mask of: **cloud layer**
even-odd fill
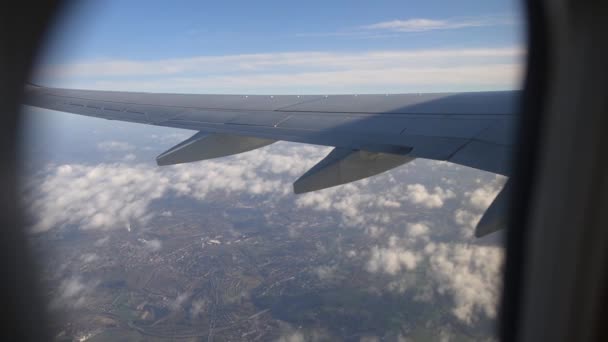
[[[156,215],[148,209],[153,201],[166,195],[187,196],[201,200],[211,193],[218,191],[227,194],[235,192],[256,195],[268,194],[272,192],[281,195],[291,193],[291,184],[278,176],[283,175],[295,176],[302,173],[318,159],[326,148],[304,148],[291,155],[280,153],[270,153],[266,148],[229,158],[206,162],[204,169],[195,163],[162,168],[151,167],[144,164],[112,163],[93,165],[77,164],[50,166],[43,177],[30,185],[27,197],[31,209],[37,219],[33,227],[34,232],[42,232],[54,228],[73,225],[85,230],[92,229],[109,230],[119,228],[130,229],[132,225],[143,224]],[[129,144],[121,142],[113,142],[102,146],[124,146]],[[162,211],[159,215],[169,215]]]
[[[41,67],[39,73],[44,82],[50,82],[61,86],[119,90],[210,93],[326,93],[373,92],[377,93],[414,92],[438,90],[487,89],[513,89],[519,87],[523,50],[517,47],[495,48],[428,49],[418,50],[385,50],[354,52],[327,52],[311,51],[192,57],[145,61],[135,60],[95,60],[63,65],[49,65]]]
[[[472,187],[460,191],[451,184],[428,186],[439,183],[446,171],[454,172],[454,165],[420,160],[375,177],[342,186],[297,196],[292,195],[291,182],[328,153],[329,148],[278,143],[268,147],[226,158],[164,168],[128,162],[94,164],[76,163],[64,165],[51,165],[31,182],[26,192],[26,198],[34,215],[33,231],[39,233],[55,229],[110,230],[117,229],[134,229],[152,219],[165,219],[170,215],[167,209],[152,209],[153,201],[173,196],[190,198],[204,203],[222,198],[240,198],[244,195],[252,198],[249,202],[270,217],[277,207],[286,205],[297,211],[310,211],[323,214],[314,216],[334,218],[340,229],[355,229],[367,235],[369,244],[353,250],[340,251],[348,261],[360,260],[361,271],[388,276],[390,280],[384,290],[410,295],[423,301],[440,295],[452,299],[452,315],[464,323],[472,324],[482,317],[493,318],[498,297],[502,249],[494,246],[477,246],[471,243],[473,224],[503,184],[504,178],[483,176],[491,181],[471,181]],[[339,277],[341,266],[336,264],[318,266],[314,271],[321,281],[333,281]],[[80,298],[82,282],[77,279],[65,284],[63,298]],[[162,253],[162,242],[158,240],[141,240],[142,246],[152,253]],[[288,228],[297,236],[297,229],[307,229],[305,223]],[[96,255],[81,256],[83,262],[96,262]],[[464,233],[454,235],[454,222]],[[416,285],[417,277],[428,284],[422,287]],[[97,242],[101,247],[107,240],[101,239]],[[435,217],[448,217],[447,223]],[[129,151],[137,153],[138,147]],[[111,145],[123,146],[118,142]]]

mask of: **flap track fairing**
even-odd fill
[[[339,148],[335,148],[323,159],[298,179],[293,185],[295,194],[298,194],[323,189],[347,183],[369,177],[378,174],[414,160],[415,158],[404,155]]]
[[[227,156],[253,150],[274,143],[276,140],[267,139],[226,134],[211,134],[199,132],[193,136],[171,148],[158,156],[155,160],[159,166],[192,162]]]

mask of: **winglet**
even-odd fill
[[[510,195],[510,181],[508,181],[503,188],[486,211],[478,223],[475,229],[475,237],[479,238],[495,232],[502,229],[506,228],[507,223],[506,220]]]

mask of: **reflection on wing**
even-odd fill
[[[244,152],[281,140],[315,144],[336,147],[331,153],[294,183],[294,191],[298,193],[316,190],[350,182],[380,173],[417,158],[423,158],[447,161],[508,176],[516,105],[520,93],[515,91],[384,95],[316,95],[296,96],[162,94],[62,89],[28,85],[25,104],[55,110],[108,119],[187,129],[198,131],[194,136],[161,154],[157,159],[159,166],[196,161]],[[477,231],[481,235],[486,229]]]

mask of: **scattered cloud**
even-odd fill
[[[407,186],[407,192],[405,198],[412,203],[415,204],[421,205],[427,208],[442,208],[446,199],[454,198],[455,196],[454,192],[449,189],[445,190],[438,186],[434,187],[432,192],[428,190],[424,185],[420,184],[413,184]]]
[[[429,241],[421,245],[414,240],[393,236],[389,237],[387,246],[374,246],[369,250],[366,271],[373,273],[381,273],[395,277],[387,285],[386,290],[401,293],[409,290],[415,300],[426,301],[431,300],[436,294],[450,297],[454,304],[451,311],[454,316],[464,323],[471,325],[482,317],[494,319],[501,289],[503,251],[502,247],[480,246],[456,242],[437,242]],[[408,235],[413,231],[425,231],[426,226],[414,224],[409,226]],[[426,282],[424,286],[416,279],[422,275]]]
[[[471,246],[455,243],[441,243],[439,244],[429,244],[426,249],[428,253],[430,273],[437,283],[437,291],[441,294],[448,294],[452,296],[455,305],[451,312],[460,320],[468,324],[474,323],[481,313],[490,318],[495,318],[501,287],[503,255],[503,249],[498,247],[478,246]]]
[[[412,250],[407,249],[399,244],[398,238],[395,236],[390,236],[388,247],[382,247],[374,246],[370,252],[371,256],[367,264],[366,269],[370,272],[375,273],[381,271],[392,275],[396,274],[402,270],[406,270],[410,271],[415,269],[421,257]]]
[[[252,152],[205,162],[204,169],[197,163],[160,168],[147,165],[118,163],[53,165],[41,171],[39,179],[30,185],[34,190],[27,191],[32,212],[36,214],[33,230],[39,232],[71,226],[81,229],[109,230],[141,225],[156,216],[169,216],[174,214],[167,210],[156,212],[150,208],[153,201],[168,196],[186,196],[203,202],[218,195],[252,195],[261,206],[291,199],[296,209],[317,211],[340,227],[359,229],[372,239],[372,245],[356,251],[349,247],[343,252],[347,259],[359,263],[364,270],[391,278],[384,290],[410,293],[417,300],[423,301],[438,295],[450,297],[453,301],[452,314],[464,323],[471,324],[481,317],[494,317],[499,286],[502,251],[499,247],[476,246],[457,239],[448,243],[442,237],[446,230],[433,219],[437,213],[404,213],[403,206],[408,202],[427,208],[442,208],[448,199],[454,199],[453,204],[463,204],[453,214],[454,223],[471,228],[482,213],[481,209],[503,184],[504,178],[475,181],[469,175],[470,191],[462,191],[462,179],[453,184],[430,188],[420,182],[434,180],[418,169],[447,168],[446,164],[420,160],[415,166],[407,165],[365,180],[316,192],[291,197],[291,182],[325,155],[329,148],[279,143]],[[83,302],[82,279],[67,280],[64,286],[65,298],[72,298],[71,303]],[[314,273],[322,280],[334,280],[341,269],[339,263],[313,268]],[[142,246],[152,252],[162,250],[162,241],[155,240],[141,240]],[[98,248],[109,241],[108,235],[94,243]],[[200,308],[189,309],[194,316],[203,309],[205,303],[199,303]],[[92,262],[95,256],[81,255],[82,260]],[[404,184],[398,180],[407,178],[414,184]],[[425,279],[426,285],[420,287],[417,279]]]

